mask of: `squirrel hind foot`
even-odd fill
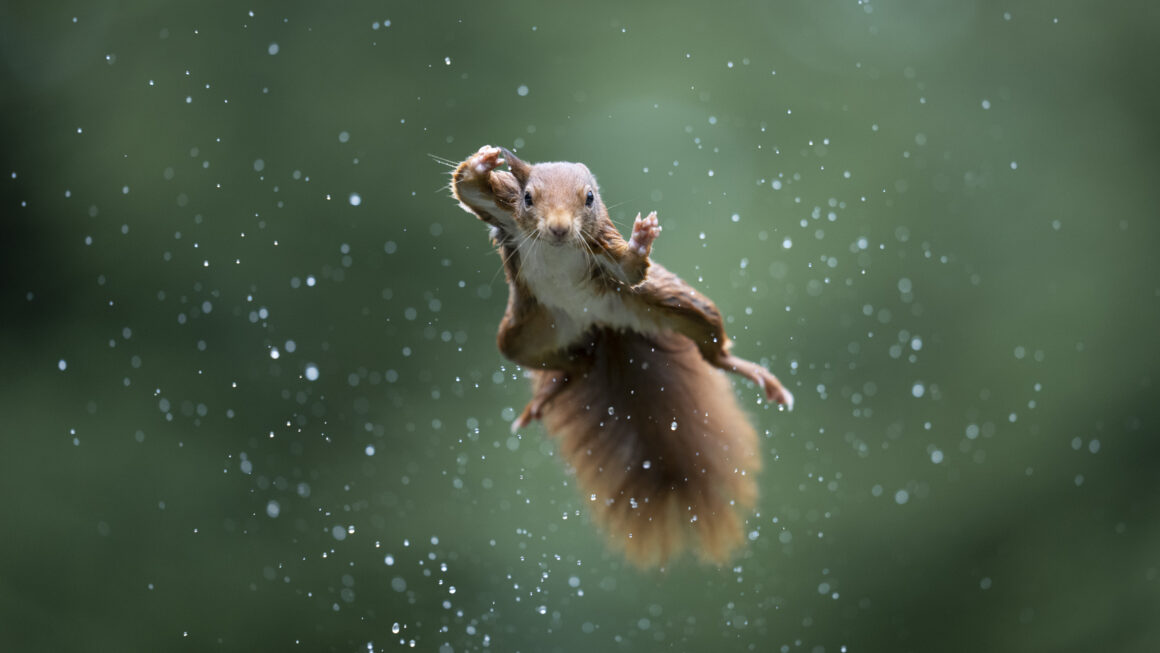
[[[714,365],[720,368],[740,375],[754,382],[761,389],[766,400],[786,407],[787,411],[793,411],[794,398],[791,392],[782,385],[778,378],[761,365],[730,354],[725,354],[714,359]]]
[[[780,397],[775,397],[774,400],[778,403],[785,406],[785,407],[788,412],[792,412],[794,408],[794,395],[788,390],[783,387],[782,392]]]
[[[534,383],[536,390],[534,395],[511,425],[511,431],[513,435],[534,421],[541,419],[544,407],[549,402],[562,390],[569,380],[568,375],[562,372],[544,371],[535,370],[531,372]]]

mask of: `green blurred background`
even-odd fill
[[[597,651],[1153,651],[1160,636],[1160,408],[1154,396],[1160,317],[1160,122],[1160,12],[1153,3],[1028,2],[544,3],[193,3],[109,2],[0,2],[0,357],[0,647],[7,651],[254,650]],[[729,568],[703,567],[686,558],[663,573],[635,571],[606,550],[571,479],[538,426],[512,438],[507,427],[529,390],[493,345],[507,290],[482,226],[448,198],[445,159],[460,160],[486,142],[517,148],[527,160],[583,160],[593,169],[622,229],[637,211],[658,210],[665,230],[653,253],[721,305],[740,354],[766,362],[798,396],[792,415],[759,404],[752,385],[735,387],[764,434],[760,508],[747,522],[750,546]]]

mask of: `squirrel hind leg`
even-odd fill
[[[662,322],[697,345],[704,360],[715,367],[744,376],[758,385],[763,391],[767,400],[793,409],[793,396],[772,373],[762,366],[755,363],[730,354],[729,349],[731,342],[725,332],[723,318],[710,300],[685,284],[677,277],[659,265],[654,265],[652,288],[660,300],[651,303],[650,309],[657,311]]]
[[[512,435],[532,422],[541,419],[544,407],[563,389],[569,379],[566,373],[560,372],[535,371],[533,378],[533,397],[526,405],[521,413],[513,422],[511,428]]]
[[[794,401],[792,393],[782,385],[778,378],[761,365],[727,353],[723,351],[711,361],[714,365],[724,370],[738,374],[753,381],[763,392],[767,400],[786,407],[788,411],[793,411]]]

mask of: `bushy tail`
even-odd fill
[[[692,544],[701,559],[722,565],[744,540],[738,511],[752,507],[757,494],[754,476],[761,466],[756,432],[735,399],[729,378],[703,360],[693,342],[680,335],[645,336],[637,333],[598,329],[591,334],[592,341],[579,356],[581,365],[543,408],[542,419],[549,433],[558,440],[563,457],[573,469],[595,520],[632,563],[642,566],[662,564]],[[554,379],[545,373],[533,374],[534,391],[538,394]]]

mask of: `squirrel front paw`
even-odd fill
[[[648,256],[653,242],[659,235],[662,229],[655,211],[642,218],[639,212],[634,221],[632,234],[628,243],[634,252],[642,256]]]
[[[505,161],[501,157],[501,152],[500,148],[487,145],[482,147],[466,161],[465,171],[469,176],[476,177],[484,177],[493,170],[500,166],[504,165]]]

